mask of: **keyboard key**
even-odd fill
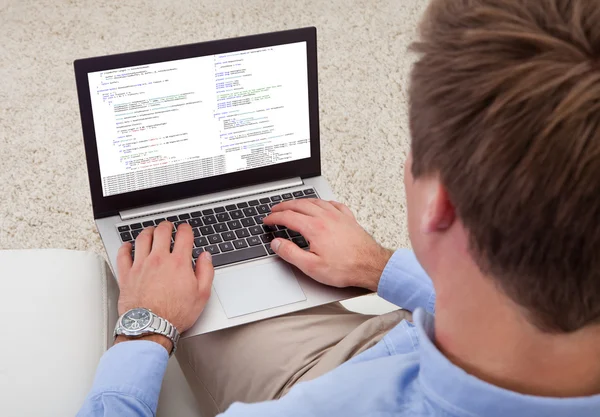
[[[294,197],[301,197],[305,194],[301,191],[296,191],[292,193]]]
[[[238,240],[234,240],[233,244],[236,249],[242,249],[248,247],[246,240],[242,239]]]
[[[279,203],[269,203],[269,207],[271,208],[278,204]]]
[[[199,228],[203,236],[204,236],[216,233],[215,232],[212,226],[204,226]]]
[[[186,221],[178,221],[174,222],[174,226],[176,230],[180,225],[184,224],[188,224],[187,223]]]
[[[243,212],[246,217],[249,217],[258,215],[257,209],[253,207],[243,208]]]
[[[271,196],[271,201],[274,202],[280,202],[282,200],[281,196],[277,195],[275,196]]]
[[[222,213],[226,211],[224,206],[223,208],[222,206],[220,207],[218,207],[214,208],[214,212],[217,213]]]
[[[202,216],[202,212],[200,211],[197,211],[190,213],[192,218],[202,217],[200,216]]]
[[[282,238],[287,239],[288,237],[288,235],[286,231],[284,230],[279,230],[273,233],[276,238]]]
[[[208,240],[204,237],[201,237],[194,239],[194,243],[195,247],[200,247],[208,245]]]
[[[259,235],[264,233],[263,228],[259,226],[254,226],[249,228],[249,232],[253,235]]]
[[[301,236],[299,237],[292,238],[292,242],[293,242],[299,246],[300,248],[304,248],[308,246],[308,244],[304,237]]]
[[[233,243],[229,242],[227,242],[219,244],[219,247],[222,252],[226,252],[233,251],[234,249]]]
[[[123,226],[119,226],[118,229],[119,232],[126,232],[130,230],[130,229],[129,225],[125,225]]]
[[[214,255],[212,260],[215,267],[229,264],[246,260],[254,259],[260,257],[266,256],[268,254],[262,245],[230,252],[229,252],[215,256]]]
[[[228,231],[223,233],[222,232],[221,236],[224,241],[229,241],[237,239],[235,233],[231,231]]]
[[[246,227],[254,226],[256,224],[253,218],[245,218],[240,220],[243,226]]]
[[[294,237],[298,237],[302,235],[300,233],[290,229],[288,229],[288,232],[289,236],[293,238]]]
[[[139,229],[131,231],[133,239],[136,239],[137,237],[141,232],[141,230]]]
[[[213,209],[204,209],[206,210],[202,210],[202,214],[206,216],[215,214]]]
[[[193,228],[193,235],[196,239],[196,237],[200,237],[201,235],[200,230],[199,232],[199,228]]]
[[[270,213],[271,210],[269,206],[270,205],[264,204],[257,207],[259,213],[263,214],[267,214]]]
[[[225,232],[229,230],[226,224],[224,223],[219,223],[215,225],[214,224],[214,228],[215,232],[220,233]]]
[[[263,198],[259,199],[259,201],[261,204],[265,204],[270,202],[271,201],[270,198],[266,197],[267,198]]]
[[[199,227],[203,226],[203,224],[200,218],[193,218],[189,220],[188,219],[188,223],[193,227]]]
[[[176,237],[176,232],[172,232],[172,241],[173,243]]]
[[[175,222],[179,220],[178,216],[170,216],[166,218],[168,219],[167,220],[171,222]]]
[[[205,225],[208,225],[217,223],[217,220],[215,216],[213,215],[209,215],[202,218],[202,219]]]
[[[263,224],[263,219],[267,216],[265,215],[258,215],[260,216],[255,216],[254,219],[257,225],[258,224]]]
[[[246,229],[238,229],[240,230],[236,230],[235,233],[238,238],[242,238],[249,237],[250,235],[249,231]]]
[[[135,224],[131,224],[130,227],[133,230],[142,229],[142,224],[140,223],[133,223]]]
[[[283,195],[282,193],[282,198],[285,200],[292,199],[293,197],[291,193],[284,193]]]
[[[242,228],[242,226],[239,220],[234,220],[227,223],[227,226],[228,224],[230,230],[234,230]]]
[[[232,205],[226,205],[225,208],[229,211],[236,210],[237,208],[238,207],[234,204],[230,204]]]
[[[262,243],[261,239],[257,236],[253,236],[246,239],[249,245],[252,246],[261,245]]]
[[[313,196],[301,196],[299,197],[295,198],[297,199],[301,199],[316,198]]]
[[[220,252],[220,251],[217,245],[216,245],[205,246],[204,250],[210,253],[211,253],[211,255],[219,254]],[[214,264],[214,257],[213,259],[213,266]]]
[[[202,248],[194,248],[192,252],[192,257],[195,259],[199,257],[202,252],[204,252],[204,249]]]
[[[120,234],[121,239],[124,243],[125,242],[133,240],[133,238],[130,232],[126,231],[121,233]]]
[[[216,234],[211,235],[207,236],[207,238],[210,244],[213,244],[220,243],[223,241],[220,235]]]
[[[272,249],[270,243],[266,245],[265,244],[265,249],[266,249],[269,255],[274,255],[275,253]]]
[[[232,219],[240,219],[244,217],[244,215],[241,210],[240,210],[237,209],[232,211],[228,214],[230,214]]]
[[[226,212],[224,213],[220,213],[216,215],[217,220],[220,222],[225,222],[231,220],[231,219],[230,215]]]
[[[241,209],[242,208],[246,208],[248,207],[248,203],[246,202],[242,202],[237,204],[237,208]]]
[[[283,230],[287,229],[287,227],[282,225],[279,225],[277,226],[278,230]]]
[[[275,232],[278,229],[274,226],[264,225],[264,223],[262,227],[265,233]]]
[[[181,214],[180,216],[179,214],[179,219],[182,220],[187,220],[191,218],[190,214]]]
[[[315,194],[315,190],[313,189],[307,189],[302,192],[306,195],[313,195]]]
[[[164,218],[157,218],[159,219],[155,219],[154,222],[157,226],[164,221],[166,221],[166,219]]]
[[[263,243],[269,243],[274,239],[274,235],[271,233],[267,233],[260,236],[260,237]]]
[[[256,206],[260,204],[258,200],[252,200],[247,203],[251,206]]]

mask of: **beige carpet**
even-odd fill
[[[412,58],[405,51],[415,32],[416,24],[426,4],[425,0],[252,0],[236,1],[210,0],[145,1],[141,0],[0,0],[0,249],[54,247],[104,252],[93,222],[72,63],[77,58],[181,44],[313,25],[318,27],[321,124],[324,174],[331,182],[339,200],[349,205],[361,223],[381,242],[390,247],[408,246],[402,178],[403,163],[408,147],[407,105],[406,88]]]

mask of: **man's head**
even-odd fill
[[[458,222],[465,232],[470,256],[485,275],[489,276],[514,301],[526,310],[531,321],[545,331],[573,331],[600,321],[600,24],[600,4],[589,0],[433,0],[422,23],[420,38],[412,47],[420,55],[411,75],[409,118],[412,138],[412,163],[408,160],[405,178],[409,203],[409,228],[414,249],[425,268],[441,250],[438,243],[449,223]]]

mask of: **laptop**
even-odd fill
[[[74,66],[95,223],[104,244],[111,268],[116,277],[116,255],[123,242],[132,242],[143,229],[169,219],[175,227],[183,223],[191,224],[194,234],[194,248],[190,256],[192,267],[202,251],[211,251],[215,272],[212,295],[201,317],[183,337],[197,335],[362,295],[366,291],[359,289],[338,289],[319,284],[279,258],[269,247],[275,236],[288,239],[309,251],[309,242],[295,230],[264,225],[262,221],[274,205],[284,201],[307,198],[336,199],[329,185],[321,175],[318,97],[316,30],[310,27],[266,34],[77,60]]]

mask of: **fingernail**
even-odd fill
[[[277,252],[281,244],[280,239],[274,239],[271,243],[271,247],[273,251]]]
[[[206,260],[212,261],[212,256],[210,252],[204,252],[203,255],[204,256]]]

